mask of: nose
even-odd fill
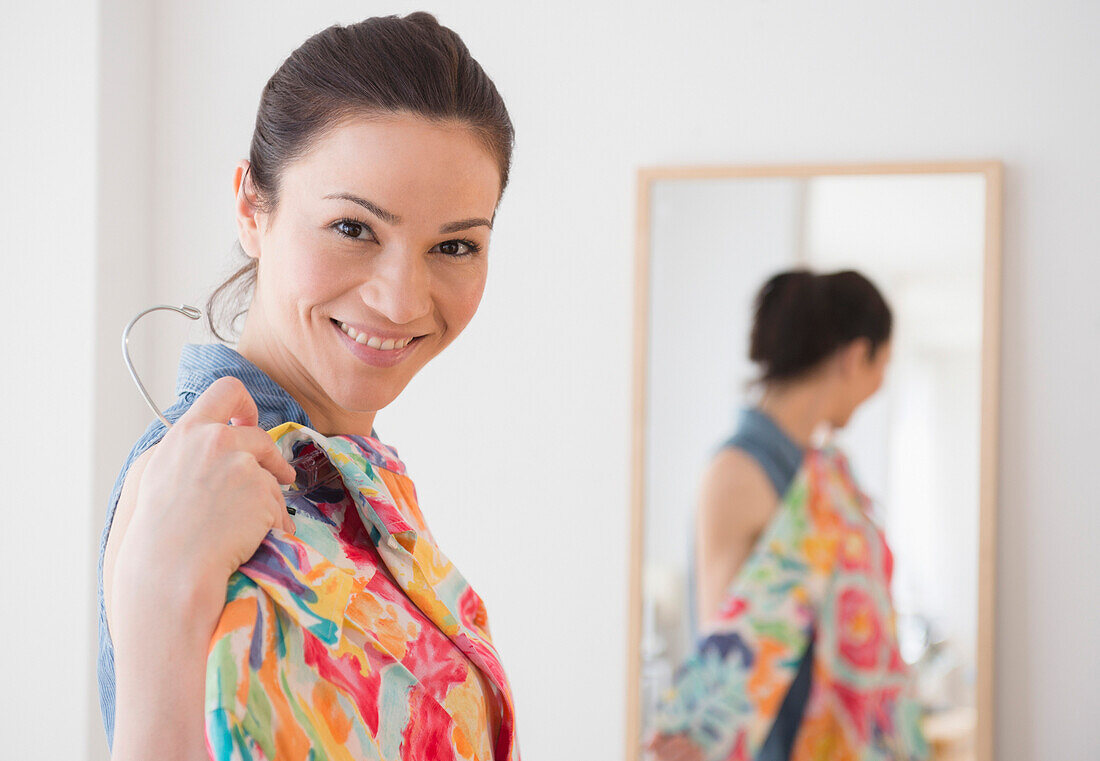
[[[406,246],[392,245],[384,249],[374,258],[369,275],[360,288],[360,294],[365,304],[396,325],[410,324],[431,312],[431,279],[429,265],[424,256],[416,250]]]

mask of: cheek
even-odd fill
[[[276,290],[283,305],[297,305],[302,309],[308,310],[317,302],[327,300],[339,291],[340,281],[338,270],[331,265],[331,256],[326,256],[322,246],[307,236],[300,236],[286,240],[277,261],[276,275],[278,282]]]
[[[460,273],[451,273],[450,277],[443,278],[435,296],[435,301],[447,325],[448,331],[455,335],[468,324],[478,309],[485,288],[487,269],[483,263],[479,263]]]
[[[874,377],[872,389],[872,393],[876,393],[883,386],[885,379],[885,365],[880,365],[876,370]]]

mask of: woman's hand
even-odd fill
[[[217,587],[218,599],[223,599],[228,576],[249,559],[270,529],[294,530],[279,483],[292,483],[296,474],[265,431],[257,426],[259,411],[241,381],[233,377],[222,377],[210,385],[166,434],[149,460],[140,480],[134,513],[119,552],[115,577],[120,581],[120,573],[148,573],[155,577],[167,569],[180,584]]]
[[[653,733],[645,743],[645,749],[656,761],[703,761],[703,755],[700,749],[689,739],[682,735],[669,735],[657,733]]]

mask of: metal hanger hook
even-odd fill
[[[202,311],[194,306],[182,305],[178,307],[169,305],[157,305],[144,310],[135,316],[125,327],[122,334],[122,351],[125,363],[130,374],[139,391],[148,405],[165,426],[170,429],[172,425],[167,419],[156,404],[140,379],[130,357],[128,346],[129,335],[133,327],[142,317],[151,312],[159,310],[168,310],[176,312],[194,320],[201,319]]]

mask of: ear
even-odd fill
[[[237,163],[233,180],[235,198],[234,206],[239,242],[246,255],[257,260],[261,253],[259,218],[261,213],[256,203],[256,197],[249,170],[249,160],[243,159]]]
[[[854,340],[841,350],[841,361],[842,371],[845,377],[853,377],[861,370],[865,369],[870,362],[870,341],[862,337]]]

